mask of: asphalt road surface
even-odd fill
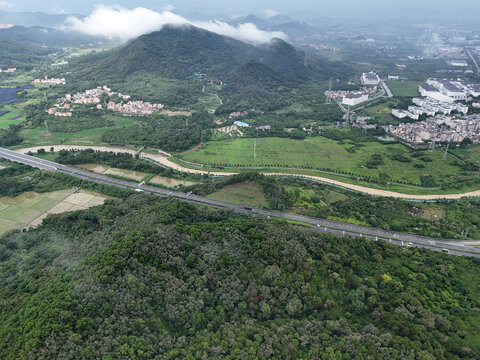
[[[0,148],[0,157],[12,161],[28,165],[43,170],[67,174],[81,179],[123,188],[135,190],[158,196],[170,197],[185,201],[221,208],[229,209],[239,213],[258,215],[273,218],[279,218],[311,225],[316,231],[330,233],[341,236],[351,236],[376,241],[380,240],[403,246],[426,248],[432,250],[456,255],[480,257],[480,248],[476,248],[460,242],[453,240],[431,238],[403,233],[399,233],[335,221],[315,218],[294,214],[256,208],[246,209],[241,205],[209,199],[192,194],[188,194],[164,189],[147,185],[141,185],[137,183],[90,172],[61,164],[18,153],[4,148]]]

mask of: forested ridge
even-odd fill
[[[480,357],[479,262],[475,259],[450,256],[421,249],[397,247],[381,242],[368,242],[362,239],[337,238],[283,222],[249,217],[170,200],[134,195],[125,200],[109,201],[103,206],[47,218],[43,226],[34,231],[11,234],[0,239],[0,358],[5,359],[296,359],[473,359]]]

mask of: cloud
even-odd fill
[[[90,15],[83,19],[72,17],[67,18],[67,27],[72,30],[78,31],[96,36],[113,36],[126,40],[137,37],[144,34],[159,30],[166,25],[192,25],[222,35],[228,36],[243,41],[256,44],[268,42],[274,38],[288,39],[287,35],[281,32],[269,32],[260,30],[254,25],[249,23],[233,26],[229,24],[218,20],[212,21],[190,21],[169,11],[157,12],[141,7],[132,10],[116,6],[106,6],[102,5],[96,7]]]
[[[6,1],[0,1],[0,9],[9,9],[14,7],[14,4],[10,2]]]
[[[267,18],[269,18],[279,15],[279,12],[275,11],[276,10],[267,9],[263,11],[263,12]]]

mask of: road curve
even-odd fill
[[[267,176],[285,176],[305,179],[319,181],[324,183],[342,187],[350,190],[377,197],[390,197],[400,199],[425,201],[423,200],[456,200],[468,197],[480,197],[480,190],[457,194],[434,194],[414,195],[379,189],[337,181],[329,178],[311,175],[284,173],[274,173],[268,172],[263,174]],[[120,147],[102,146],[59,145],[45,145],[14,150],[16,153],[26,154],[29,152],[35,153],[40,149],[45,149],[47,152],[51,147],[56,152],[63,150],[82,150],[91,149],[96,151],[122,153],[127,153],[133,155],[137,153],[135,150],[128,149]],[[186,173],[199,174],[204,174],[212,176],[227,176],[239,174],[235,172],[213,172],[187,168],[180,165],[169,160],[167,156],[160,154],[154,154],[142,153],[141,157],[149,159],[174,170]]]
[[[236,212],[277,218],[309,224],[317,231],[330,233],[341,236],[365,237],[367,239],[376,241],[381,240],[401,245],[421,247],[436,251],[447,251],[451,254],[467,256],[480,257],[480,249],[468,245],[454,240],[438,239],[403,233],[399,233],[329,220],[313,218],[295,214],[284,213],[270,210],[253,208],[249,211],[237,204],[214,200],[194,195],[182,193],[146,185],[140,185],[134,182],[115,178],[82,170],[9,150],[0,148],[0,157],[12,161],[28,165],[39,169],[67,174],[77,178],[127,189],[140,189],[152,195],[172,197],[184,201],[221,208],[229,209]]]

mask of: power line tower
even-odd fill
[[[443,157],[443,161],[446,161],[447,156],[449,147],[449,143],[448,143],[445,149],[444,155]]]
[[[347,106],[346,121],[346,125],[347,127],[350,126],[350,119],[351,115],[350,110],[350,105]]]
[[[326,99],[326,104],[331,104],[331,99],[332,83],[332,79],[330,79],[329,86],[329,88]]]
[[[433,152],[435,147],[435,141],[433,141],[429,143],[429,147],[428,150],[431,152]]]
[[[307,52],[305,52],[304,67],[307,68],[308,67]]]

